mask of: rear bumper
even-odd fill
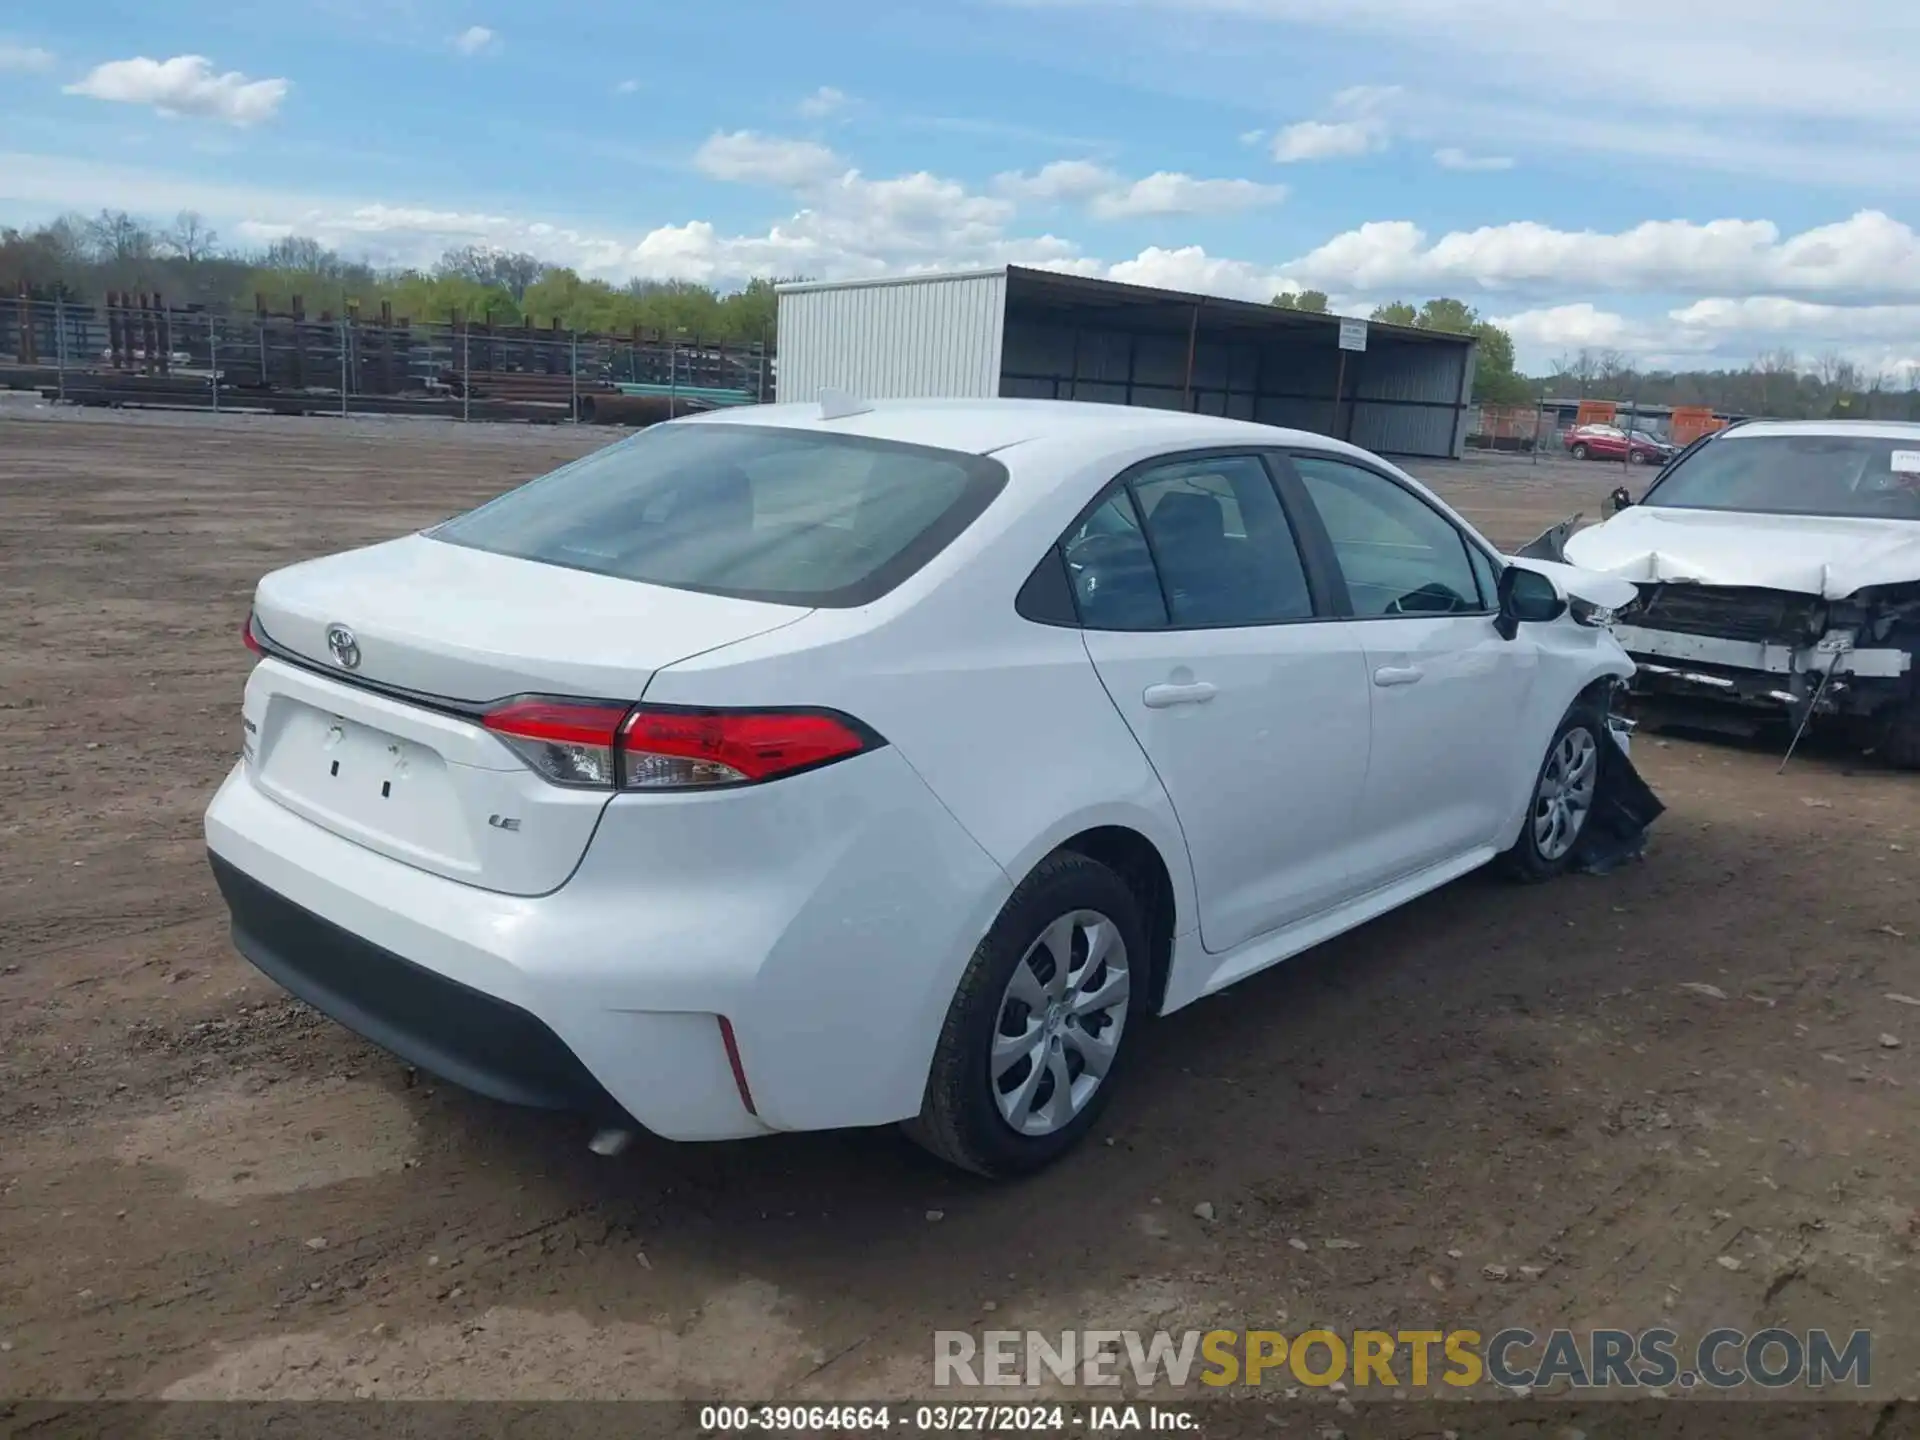
[[[626,1119],[621,1107],[553,1031],[529,1012],[437,973],[363,939],[296,905],[210,852],[211,869],[230,912],[233,944],[246,959],[284,988],[353,1031],[409,1063],[481,1095],[510,1104],[585,1113],[610,1121]]]
[[[887,1123],[919,1113],[931,1055],[962,970],[1012,887],[891,747],[772,785],[699,796],[615,797],[572,878],[552,894],[525,896],[488,891],[418,869],[346,839],[275,802],[237,765],[207,809],[205,833],[241,952],[271,978],[382,1047],[467,1088],[513,1102],[604,1112],[608,1102],[663,1139],[695,1141]],[[731,1024],[754,1105],[744,1103],[722,1037],[721,1017]]]

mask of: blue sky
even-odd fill
[[[1675,364],[1737,364],[1764,350],[1837,351],[1889,372],[1920,370],[1919,9],[1907,0],[1854,0],[1844,26],[1816,27],[1803,0],[1619,0],[1605,8],[1559,0],[975,0],[619,6],[486,0],[315,0],[303,5],[92,0],[0,19],[0,222],[21,223],[113,206],[164,219],[193,208],[242,247],[296,230],[386,263],[426,263],[455,243],[521,248],[614,280],[640,275],[732,285],[753,274],[851,275],[1016,261],[1250,298],[1309,286],[1360,312],[1383,299],[1455,294],[1509,324],[1531,366],[1584,344]]]

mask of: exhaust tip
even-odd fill
[[[596,1132],[589,1142],[589,1149],[596,1155],[610,1158],[623,1153],[631,1144],[634,1138],[633,1131],[617,1128],[605,1128]]]

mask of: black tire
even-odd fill
[[[1549,766],[1563,739],[1572,731],[1583,728],[1592,736],[1596,752],[1596,784],[1603,783],[1609,745],[1613,743],[1608,733],[1604,708],[1584,697],[1574,704],[1558,725],[1539,764],[1520,831],[1513,844],[1498,860],[1506,877],[1521,883],[1538,883],[1558,877],[1568,869],[1579,851],[1578,840],[1562,854],[1550,858],[1541,852],[1534,824],[1540,802],[1540,791]],[[1592,807],[1590,803],[1582,822],[1591,817]]]
[[[1639,451],[1631,451],[1629,457],[1631,465],[1642,466],[1650,463],[1651,458],[1647,453]]]
[[[1570,453],[1573,459],[1583,461],[1587,459],[1589,454],[1589,448],[1583,443],[1576,443],[1570,449]]]
[[[1920,770],[1920,699],[1911,699],[1894,707],[1886,722],[1877,748],[1882,757],[1890,764],[1900,769]]]
[[[1141,903],[1125,880],[1109,867],[1074,852],[1061,851],[1045,859],[1015,891],[975,951],[957,989],[936,1048],[920,1116],[902,1126],[914,1141],[950,1164],[992,1179],[1031,1174],[1054,1162],[1083,1139],[1107,1105],[1149,1010],[1149,950]],[[1016,968],[1054,922],[1081,909],[1098,912],[1113,921],[1124,949],[1129,994],[1118,1047],[1103,1079],[1078,1114],[1051,1134],[1023,1135],[1000,1113],[990,1069],[990,1051],[1001,1020],[1002,1000]]]

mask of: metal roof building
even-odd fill
[[[1457,458],[1469,429],[1476,346],[1471,337],[1298,312],[1269,305],[1130,285],[1014,266],[986,270],[847,282],[787,284],[778,288],[777,399],[807,401],[829,386],[869,398],[960,397],[1056,398],[1195,411],[1326,433],[1382,453]]]

